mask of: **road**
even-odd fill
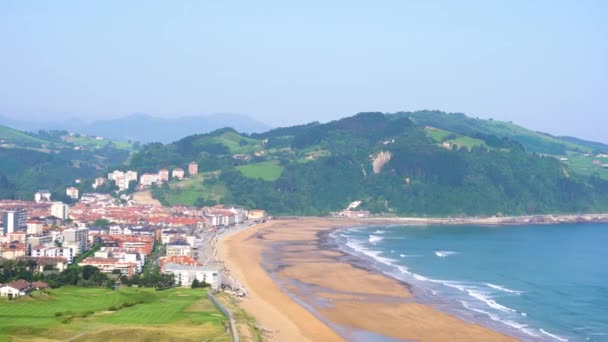
[[[254,222],[246,222],[241,224],[226,228],[217,229],[213,228],[201,232],[196,236],[202,240],[197,249],[197,253],[198,261],[205,266],[214,267],[218,268],[222,274],[222,284],[227,288],[238,294],[244,295],[246,291],[242,285],[235,279],[231,275],[229,271],[225,266],[223,262],[217,258],[217,242],[218,238],[234,234],[255,224]]]

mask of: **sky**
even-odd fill
[[[21,119],[112,118],[137,113],[166,117],[219,113],[242,113],[276,127],[315,121],[324,122],[366,111],[390,112],[431,109],[465,113],[473,117],[512,121],[532,129],[608,142],[608,1],[506,1],[434,1],[430,0],[322,1],[218,1],[55,1],[1,0],[0,5],[0,115]]]

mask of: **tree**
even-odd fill
[[[199,280],[196,278],[192,281],[191,288],[193,289],[201,287]]]

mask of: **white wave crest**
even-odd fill
[[[369,242],[373,244],[375,244],[383,240],[384,238],[380,236],[374,235],[370,235],[369,238]]]
[[[508,326],[534,337],[541,337],[537,334],[531,329],[529,329],[527,324],[520,323],[512,320],[504,319],[490,312],[477,308],[465,301],[459,301],[466,309],[486,315],[491,319],[495,321],[500,322]]]
[[[373,232],[375,233],[373,234],[382,234],[386,232],[383,230],[377,230]]]
[[[542,329],[539,329],[539,331],[545,335],[550,337],[559,341],[566,342],[569,340],[565,338],[548,332]]]
[[[502,286],[490,283],[486,283],[487,286],[500,291],[513,294],[519,295],[524,292],[521,291],[513,290]]]
[[[435,255],[442,258],[457,254],[458,254],[458,252],[452,251],[434,251]]]
[[[502,305],[498,303],[492,299],[488,296],[478,291],[470,289],[466,289],[466,292],[471,296],[483,302],[492,308],[503,312],[511,313],[516,312],[516,310]]]
[[[356,252],[360,253],[376,261],[384,264],[390,266],[394,266],[393,262],[394,260],[380,256],[381,252],[377,251],[372,251],[362,246],[362,244],[356,242],[350,239],[348,239],[346,243],[347,246]]]

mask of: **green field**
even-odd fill
[[[220,143],[228,147],[232,154],[251,154],[255,152],[259,151],[263,149],[262,142],[258,140],[245,137],[233,131],[229,131],[211,139],[212,142],[216,143]]]
[[[68,136],[62,136],[62,140],[77,146],[83,146],[90,150],[95,150],[102,149],[106,147],[111,147],[124,150],[131,151],[134,149],[132,143],[125,141],[106,140],[108,139],[98,140],[94,137]]]
[[[245,177],[252,178],[258,178],[267,181],[274,181],[279,178],[284,169],[283,166],[273,162],[261,162],[238,166],[237,168]]]
[[[425,127],[425,131],[427,135],[434,141],[440,143],[448,143],[451,145],[455,145],[459,148],[461,147],[465,147],[470,150],[474,147],[479,146],[488,148],[484,141],[474,138],[457,134],[452,133],[444,130],[432,127]],[[450,138],[451,135],[454,138]]]
[[[39,293],[13,301],[0,300],[0,341],[121,341],[127,339],[134,341],[138,340],[163,341],[171,340],[190,341],[200,341],[206,339],[217,341],[231,341],[231,334],[225,334],[226,319],[206,297],[206,291],[199,289],[172,289],[161,291],[150,289],[126,288],[116,291],[103,288],[89,288],[65,287],[58,289],[50,290],[49,294]]]
[[[608,159],[602,158],[591,157],[587,157],[581,154],[571,153],[565,157],[569,160],[565,161],[561,161],[565,164],[568,165],[571,170],[576,173],[589,176],[595,174],[601,177],[601,178],[608,179],[608,168],[605,168],[600,165],[593,164],[593,160],[598,160],[602,164],[608,164]],[[560,156],[555,156],[555,158],[560,158]]]
[[[171,184],[169,193],[166,199],[169,205],[194,205],[199,198],[203,198],[206,200],[214,200],[218,202],[226,195],[228,191],[222,183],[218,182],[210,182],[209,179],[217,177],[217,172],[208,172],[210,173],[199,174],[193,177]]]
[[[48,141],[13,129],[2,125],[0,125],[0,140],[5,140],[8,142],[17,143],[40,144],[44,144],[48,143]]]

